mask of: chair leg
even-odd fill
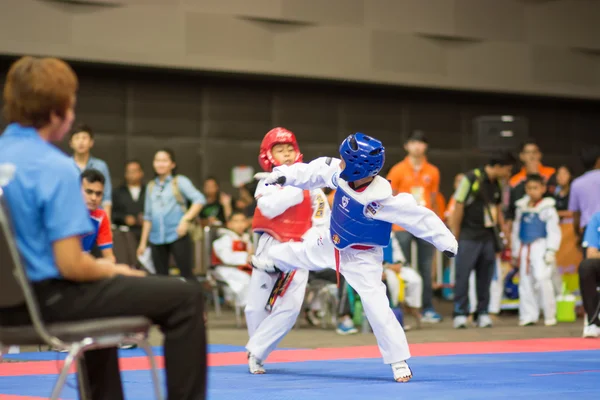
[[[242,326],[241,308],[242,307],[237,304],[235,304],[235,311],[236,323],[236,327],[239,328]]]
[[[51,395],[50,400],[58,400],[66,381],[69,374],[70,369],[73,364],[79,357],[81,353],[82,346],[78,344],[74,344],[70,349],[64,362],[63,367],[56,382]]]
[[[150,367],[154,389],[157,400],[163,400],[162,392],[161,390],[159,377],[158,370],[156,362],[153,351],[149,343],[145,340],[139,340],[138,344],[145,352],[149,360],[151,368]]]
[[[219,300],[218,290],[215,286],[212,291],[214,305],[215,307],[215,311],[217,315],[217,316],[221,316],[221,306]]]

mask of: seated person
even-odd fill
[[[584,328],[583,337],[596,338],[600,337],[600,293],[597,291],[600,286],[600,212],[596,212],[592,217],[586,228],[583,241],[583,246],[586,252],[586,259],[580,264],[578,272],[582,300],[587,317],[587,324]]]
[[[94,230],[90,233],[82,237],[82,247],[84,251],[91,252],[95,246],[101,252],[101,258],[106,259],[112,262],[117,262],[113,250],[113,241],[110,223],[105,211],[99,208],[104,194],[104,190],[105,178],[100,171],[93,169],[87,169],[81,175],[81,180],[83,196],[87,207]]]
[[[422,300],[423,282],[419,273],[412,268],[403,266],[407,262],[396,237],[392,232],[390,244],[384,250],[384,272],[386,284],[389,294],[391,306],[394,308],[398,306],[402,297],[406,312],[416,318],[417,326],[420,326],[420,310],[422,306]],[[405,330],[410,328],[408,326],[404,326]],[[404,285],[404,294],[401,289]]]
[[[203,314],[203,292],[200,285],[166,277],[144,276],[143,272],[104,259],[98,260],[82,250],[81,237],[94,231],[82,197],[79,174],[72,160],[48,142],[61,140],[73,124],[77,85],[77,77],[69,65],[59,59],[24,57],[13,63],[8,72],[3,90],[4,112],[8,126],[0,138],[0,164],[10,164],[15,172],[11,180],[2,183],[2,189],[13,222],[17,245],[43,320],[50,323],[133,316],[144,316],[160,327],[165,336],[166,397],[171,400],[205,399],[206,395],[206,337]],[[90,385],[90,400],[120,400],[124,399],[116,347],[86,351],[82,360],[84,377]],[[30,324],[28,311],[23,304],[15,307],[0,309],[0,320],[5,326]]]
[[[219,231],[220,237],[213,242],[212,247],[212,264],[214,268],[215,277],[227,284],[226,293],[227,300],[229,290],[231,294],[236,306],[245,307],[252,268],[249,264],[252,254],[252,246],[250,242],[250,236],[247,230],[249,226],[247,218],[242,211],[233,211],[227,222],[227,228],[221,228]]]

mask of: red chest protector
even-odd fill
[[[309,190],[303,190],[304,200],[299,204],[289,208],[284,212],[278,216],[272,219],[266,218],[260,211],[258,207],[255,210],[252,227],[252,230],[257,233],[267,233],[276,239],[280,242],[296,241],[300,241],[303,235],[312,225],[312,203]]]

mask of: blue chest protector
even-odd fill
[[[337,249],[342,249],[354,245],[380,246],[385,247],[390,243],[390,239],[392,224],[387,222],[377,220],[365,216],[365,209],[370,207],[375,213],[379,205],[375,203],[371,203],[365,206],[352,198],[339,186],[334,197],[333,208],[331,216],[331,224],[330,228],[332,241]]]
[[[547,236],[546,226],[545,222],[541,220],[539,214],[535,212],[524,212],[521,217],[520,225],[519,238],[523,244],[531,244],[536,240]]]

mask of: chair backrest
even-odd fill
[[[63,342],[59,339],[49,334],[42,320],[38,305],[37,299],[34,294],[25,270],[22,258],[17,247],[9,208],[5,198],[3,189],[0,186],[0,308],[9,308],[25,304],[32,324],[36,332],[44,342],[52,346],[62,346]]]
[[[25,296],[19,282],[16,277],[15,272],[21,263],[20,255],[16,247],[13,228],[8,209],[2,188],[0,186],[0,308],[9,308],[25,304]]]

